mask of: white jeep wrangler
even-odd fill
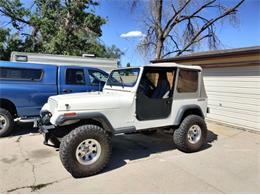
[[[160,129],[173,129],[173,140],[177,148],[185,152],[194,152],[199,150],[206,141],[207,135],[207,128],[204,119],[207,112],[207,97],[203,83],[202,70],[199,66],[186,66],[173,63],[159,63],[140,67],[119,69],[112,71],[102,92],[91,92],[52,96],[44,106],[41,111],[41,116],[39,124],[40,130],[45,136],[45,144],[48,144],[48,139],[59,148],[60,158],[65,168],[75,177],[83,177],[92,175],[98,173],[105,167],[109,160],[111,153],[111,140],[112,136],[117,134],[137,132],[150,133]]]

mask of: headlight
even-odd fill
[[[47,111],[42,111],[44,112],[41,112],[40,116],[41,114],[41,121],[43,125],[48,125],[50,123],[50,119],[52,116],[52,114],[51,113]]]

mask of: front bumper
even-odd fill
[[[39,124],[38,129],[39,132],[41,132],[39,133],[43,135],[44,139],[43,143],[44,145],[48,145],[49,147],[48,140],[50,139],[51,135],[50,130],[52,130],[56,128],[54,125],[43,125]]]
[[[48,141],[50,138],[50,131],[56,128],[55,126],[50,123],[50,118],[51,116],[49,112],[44,112],[46,113],[41,113],[41,115],[37,122],[38,131],[43,135],[44,139],[43,144],[48,145]]]
[[[39,125],[38,128],[39,128],[39,132],[44,134],[49,133],[50,130],[55,129],[55,126],[53,125]]]
[[[41,112],[40,114],[40,118],[38,120],[37,125],[39,129],[40,134],[41,133],[48,133],[50,129],[54,129],[56,127],[50,123],[50,119],[52,115],[50,112],[46,111],[45,112]]]

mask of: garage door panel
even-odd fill
[[[259,66],[248,66],[244,67],[233,67],[215,68],[209,68],[204,70],[204,75],[207,76],[213,76],[215,75],[222,76],[226,75],[231,76],[248,76],[250,75],[255,76],[253,75],[258,76],[260,72],[260,70]]]
[[[236,115],[240,117],[238,118],[244,117],[241,119],[248,119],[250,117],[251,120],[253,116],[253,121],[258,120],[256,119],[260,119],[260,115],[259,112],[255,111],[240,110],[238,114],[238,112],[237,109],[227,107],[223,107],[212,105],[208,105],[210,109],[211,114],[212,113],[216,113],[225,112],[231,115],[232,116],[236,116]]]
[[[260,84],[258,83],[259,81],[259,76],[249,77],[245,77],[247,78],[240,76],[242,77],[227,77],[215,76],[211,76],[209,77],[205,76],[203,77],[205,82],[209,81],[216,82],[222,81],[231,82],[242,82],[240,81],[247,82],[254,82],[256,84]]]
[[[222,92],[236,93],[243,94],[253,94],[260,95],[260,89],[255,88],[253,91],[252,88],[248,88],[232,87],[213,87],[207,86],[207,85],[205,82],[206,87],[206,91],[213,91],[221,93]]]
[[[238,87],[239,85],[239,88],[260,89],[260,84],[259,84],[255,82],[243,82],[239,81],[241,82],[226,81],[210,82],[207,81],[207,87]]]
[[[220,92],[212,91],[207,91],[207,94],[209,98],[211,97],[215,97],[217,94],[218,96],[221,95],[227,97],[238,98],[242,98],[246,99],[245,101],[251,102],[251,100],[259,101],[259,97],[260,99],[259,95],[255,94],[244,94],[238,93],[224,92],[218,93]]]
[[[215,76],[228,77],[233,76],[231,77],[242,76],[257,76],[257,73],[259,72],[211,72],[209,73],[204,73],[205,76]]]
[[[241,103],[231,102],[219,101],[215,101],[211,99],[208,99],[208,104],[211,105],[220,107],[233,108],[237,109],[239,111],[243,110],[255,112],[259,113],[260,116],[259,109],[260,111],[260,106],[256,105],[250,105],[245,103],[247,102]]]
[[[260,130],[259,126],[260,120],[260,66],[250,66],[246,67],[235,67],[212,68],[204,69],[204,81],[206,90],[208,97],[208,104],[211,113],[207,117],[212,119],[217,120],[236,125]]]
[[[252,105],[254,106],[255,105],[260,106],[260,97],[255,99],[254,98],[250,98],[250,101],[248,101],[248,97],[229,96],[221,95],[223,96],[219,95],[209,95],[208,93],[209,101],[227,102],[227,103],[231,102],[232,103],[236,103]]]
[[[260,124],[259,122],[255,122],[244,120],[233,118],[229,117],[231,116],[219,114],[212,114],[214,113],[208,115],[209,120],[210,119],[212,119],[216,121],[219,121],[235,125],[245,128],[248,128],[260,131]]]

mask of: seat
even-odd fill
[[[84,79],[82,75],[81,74],[77,74],[76,76],[75,83],[79,84],[83,84],[84,83]]]
[[[167,92],[169,94],[170,89],[170,85],[167,79],[167,78],[166,74],[161,74],[158,80],[157,86],[154,91],[152,97],[153,98],[159,99],[162,98],[168,98],[164,96]]]

